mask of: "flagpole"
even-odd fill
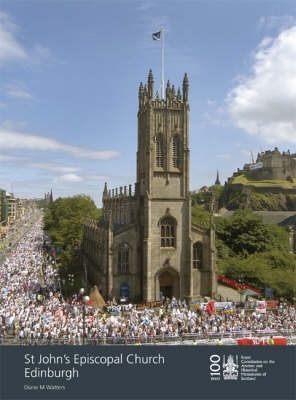
[[[154,40],[161,41],[161,83],[160,87],[161,91],[161,98],[164,99],[165,92],[164,73],[164,28],[161,28],[160,31],[156,32],[152,34],[152,39]]]
[[[162,87],[161,94],[163,100],[164,98],[164,91],[165,87],[164,80],[164,30],[165,29],[161,28],[161,81],[161,89]]]

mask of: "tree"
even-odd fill
[[[266,251],[272,248],[276,243],[269,228],[263,223],[262,218],[248,210],[237,210],[230,218],[221,220],[221,218],[217,219],[216,228],[217,237],[223,241],[233,252],[235,254],[242,257],[246,257],[254,253],[259,252]]]
[[[238,280],[243,277],[245,283],[260,289],[264,293],[265,286],[273,288],[274,292],[277,297],[284,297],[290,299],[295,298],[296,277],[295,273],[296,269],[296,256],[290,252],[289,241],[289,234],[284,228],[277,225],[264,225],[261,218],[249,211],[236,211],[232,217],[228,218],[216,218],[217,239],[218,267],[219,273],[233,279]]]
[[[209,211],[207,211],[202,207],[201,206],[196,204],[196,205],[193,206],[191,211],[192,217],[192,221],[193,223],[202,227],[206,229],[209,229],[210,225],[210,215]]]
[[[89,196],[77,195],[73,197],[59,198],[53,202],[46,211],[44,217],[44,229],[49,232],[49,234],[55,246],[61,248],[62,252],[59,257],[59,269],[60,275],[65,277],[68,273],[75,274],[82,274],[82,268],[79,256],[79,250],[82,239],[84,222],[91,219],[96,220],[100,217],[100,211],[96,206],[93,200]]]
[[[59,198],[53,202],[46,212],[44,218],[44,228],[50,232],[51,237],[57,245],[62,245],[66,248],[68,246],[73,246],[75,242],[80,243],[82,238],[83,230],[83,223],[88,219],[99,219],[100,213],[93,200],[89,196],[79,195],[73,196],[75,197]]]

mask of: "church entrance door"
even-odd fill
[[[173,292],[174,280],[172,274],[168,271],[166,271],[159,275],[159,285],[160,291],[163,297],[167,297],[172,298],[173,294]]]

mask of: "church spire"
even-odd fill
[[[219,172],[217,169],[217,174],[216,178],[215,185],[221,185],[219,177]]]
[[[105,181],[104,187],[103,194],[102,198],[103,196],[103,200],[108,198],[108,193],[107,184]]]
[[[183,81],[183,100],[184,102],[188,102],[188,95],[189,83],[187,73],[185,73]]]
[[[148,80],[148,96],[151,100],[153,98],[154,84],[154,79],[151,68],[149,71]]]

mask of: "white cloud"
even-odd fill
[[[33,98],[33,97],[22,85],[16,84],[6,84],[5,87],[6,94],[10,97],[15,98],[20,98],[26,100],[32,100]]]
[[[0,149],[14,150],[17,149],[40,151],[62,152],[67,153],[77,158],[82,158],[98,160],[108,160],[119,156],[119,152],[111,150],[104,150],[100,151],[77,147],[65,144],[54,139],[44,137],[20,132],[8,129],[4,126],[0,127]]]
[[[28,54],[22,45],[18,41],[16,37],[18,29],[17,25],[14,24],[12,20],[6,13],[0,12],[0,63],[9,61],[14,60],[20,60],[20,61],[28,59]]]
[[[103,175],[90,175],[86,177],[88,180],[93,181],[107,181],[111,178],[109,176]]]
[[[291,27],[296,24],[296,20],[295,16],[289,15],[282,15],[280,16],[262,16],[259,20],[259,28],[263,28],[267,30],[272,30],[277,29],[281,30],[290,28]]]
[[[73,173],[78,171],[82,168],[66,166],[56,164],[46,163],[30,163],[26,165],[29,167],[34,168],[41,170],[44,170],[57,172],[64,173]]]
[[[12,131],[22,130],[26,128],[28,126],[28,122],[23,120],[24,121],[17,121],[9,120],[4,120],[0,126],[0,129]]]
[[[27,49],[23,46],[18,38],[18,34],[20,30],[19,26],[14,23],[12,18],[7,14],[0,11],[0,65],[5,63],[12,62],[24,62],[32,64],[40,64],[42,61],[50,59],[52,61],[56,61],[47,47],[39,44],[35,44],[31,49]]]
[[[3,162],[7,162],[14,161],[12,162],[19,161],[23,158],[21,158],[19,157],[6,155],[0,154],[0,161]]]
[[[274,39],[268,38],[263,40],[258,47],[254,55],[252,72],[249,77],[242,78],[240,83],[229,93],[227,98],[228,108],[233,121],[236,126],[243,129],[251,135],[256,135],[263,141],[267,143],[296,142],[296,62],[296,26],[282,32]]]
[[[73,173],[68,173],[70,174],[65,174],[54,180],[55,183],[75,183],[83,181],[83,178],[78,175],[77,175]]]

